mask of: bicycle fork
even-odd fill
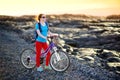
[[[61,60],[60,56],[57,52],[57,48],[55,47],[53,47],[53,50],[56,52],[54,53],[57,59],[57,61],[60,61]]]

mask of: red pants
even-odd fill
[[[39,67],[40,66],[40,62],[41,52],[42,49],[46,50],[48,47],[47,43],[46,42],[44,43],[45,42],[40,42],[36,41],[36,66]],[[50,65],[49,64],[50,58],[50,53],[49,51],[46,57],[46,66]]]

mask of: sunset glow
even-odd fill
[[[120,0],[0,0],[0,15],[12,15],[16,16],[29,14],[31,15],[32,13],[32,15],[41,13],[50,14],[62,14],[66,13],[71,14],[83,14],[99,16],[104,16],[114,14],[120,14]]]

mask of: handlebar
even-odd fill
[[[56,42],[54,41],[57,40],[59,36],[53,35],[55,36],[48,36],[47,39],[51,44],[52,41]],[[50,39],[49,40],[49,38],[50,38]]]
[[[53,38],[51,39],[59,37],[59,35],[54,35],[50,36],[47,36],[47,38]]]

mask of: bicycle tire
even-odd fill
[[[65,51],[59,50],[58,49],[57,53],[61,59],[60,61],[57,61],[57,58],[55,53],[52,54],[50,60],[50,64],[52,69],[58,72],[63,72],[67,70],[69,68],[70,64],[70,60],[67,54],[68,53],[63,52]]]
[[[25,68],[30,69],[35,68],[36,64],[35,58],[36,54],[34,50],[29,48],[28,49],[24,49],[21,54],[20,59],[20,60],[22,64]]]

